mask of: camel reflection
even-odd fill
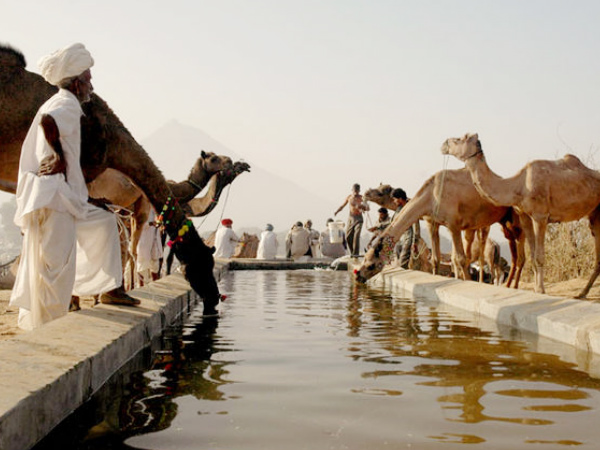
[[[582,403],[590,397],[585,388],[600,390],[600,382],[553,355],[531,352],[523,343],[503,341],[497,336],[448,317],[412,299],[392,299],[391,295],[363,287],[352,286],[347,305],[347,326],[349,335],[364,337],[347,348],[348,358],[377,363],[384,367],[389,363],[390,369],[380,369],[362,373],[364,378],[415,376],[424,378],[418,385],[443,388],[444,394],[437,397],[447,421],[471,424],[492,421],[531,425],[550,425],[554,422],[552,413],[568,413],[591,409]],[[476,442],[481,438],[476,436],[444,436],[431,437],[444,442]],[[411,356],[418,364],[410,365]],[[399,395],[392,388],[389,395]],[[382,390],[373,395],[383,395]]]
[[[230,382],[226,380],[228,372],[227,367],[232,362],[219,362],[210,360],[214,353],[229,351],[226,342],[221,340],[218,345],[214,342],[218,324],[218,317],[202,317],[196,320],[191,316],[192,320],[182,329],[178,328],[172,329],[163,336],[162,349],[154,352],[150,369],[143,372],[133,373],[131,382],[122,394],[113,401],[108,412],[103,417],[103,421],[89,429],[85,440],[94,441],[95,449],[116,442],[127,448],[123,442],[128,438],[136,435],[160,431],[169,428],[178,411],[176,398],[191,395],[198,399],[215,400],[225,400],[225,394],[219,389]]]

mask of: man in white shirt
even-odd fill
[[[21,260],[9,304],[19,307],[18,327],[29,330],[67,314],[72,294],[79,296],[101,294],[101,302],[134,305],[140,302],[128,296],[122,287],[122,268],[118,230],[114,214],[88,203],[88,192],[80,164],[81,142],[80,118],[83,114],[80,104],[89,101],[93,89],[90,68],[93,64],[92,57],[82,44],[73,44],[41,59],[39,63],[42,75],[50,84],[59,87],[59,91],[41,106],[33,121],[22,147],[16,196],[17,208],[15,223],[21,227],[24,236]]]
[[[222,226],[217,231],[215,235],[215,251],[214,256],[220,258],[230,258],[233,256],[236,246],[239,241],[238,237],[232,229],[232,220],[227,218],[222,220],[221,224]]]
[[[273,230],[274,228],[272,224],[267,224],[264,231],[261,234],[258,248],[257,253],[257,259],[265,260],[270,259],[275,259],[277,254],[278,244],[277,237]]]

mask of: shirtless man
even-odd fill
[[[342,205],[337,210],[334,214],[335,216],[339,212],[348,204],[349,206],[349,217],[346,230],[346,236],[350,252],[352,257],[358,257],[360,250],[360,236],[363,224],[363,212],[369,210],[368,205],[363,201],[363,197],[360,193],[360,184],[354,184],[352,188],[352,194],[347,197]]]

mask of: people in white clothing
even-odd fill
[[[331,234],[329,228],[327,228],[320,234],[320,244],[321,252],[323,256],[335,259],[345,256],[347,252],[346,250],[347,246],[346,241],[344,230],[340,230],[343,236],[340,242],[335,243],[331,241]],[[332,218],[327,219],[327,224],[334,222]]]
[[[298,221],[291,228],[286,237],[286,256],[295,260],[301,259],[309,259],[310,241],[310,233],[303,227],[302,222]]]
[[[21,259],[10,301],[11,305],[19,307],[18,327],[29,330],[67,314],[72,295],[94,295],[103,293],[99,298],[104,302],[133,305],[140,303],[126,294],[122,286],[122,269],[119,239],[115,215],[88,202],[88,193],[80,163],[81,143],[80,119],[83,113],[81,104],[89,100],[93,89],[91,78],[92,57],[82,44],[74,44],[41,59],[39,65],[44,79],[59,88],[58,92],[43,104],[37,112],[22,146],[16,195],[17,207],[15,222],[21,228],[24,235]]]
[[[136,262],[136,270],[142,284],[146,284],[159,278],[159,273],[160,259],[163,258],[163,246],[161,240],[159,228],[152,225],[156,218],[156,213],[152,207],[147,220],[142,226],[142,231],[137,246],[136,253],[137,257]]]
[[[313,258],[317,258],[320,256],[319,247],[320,233],[316,230],[312,228],[312,222],[309,218],[304,225],[305,229],[309,232],[309,236],[310,254]]]
[[[233,221],[227,218],[222,220],[221,225],[215,235],[215,251],[214,256],[220,258],[230,258],[233,256],[236,246],[239,241],[238,237],[232,229]]]
[[[275,259],[277,254],[278,244],[277,237],[273,230],[274,230],[273,224],[267,224],[264,231],[262,231],[257,252],[257,259],[265,260],[270,259]]]

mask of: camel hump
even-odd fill
[[[26,65],[26,61],[24,55],[19,51],[8,45],[4,44],[0,44],[0,67],[16,66],[25,69]]]
[[[566,166],[566,167],[576,169],[583,167],[586,167],[581,161],[578,157],[572,154],[567,154],[563,157],[563,161]]]

